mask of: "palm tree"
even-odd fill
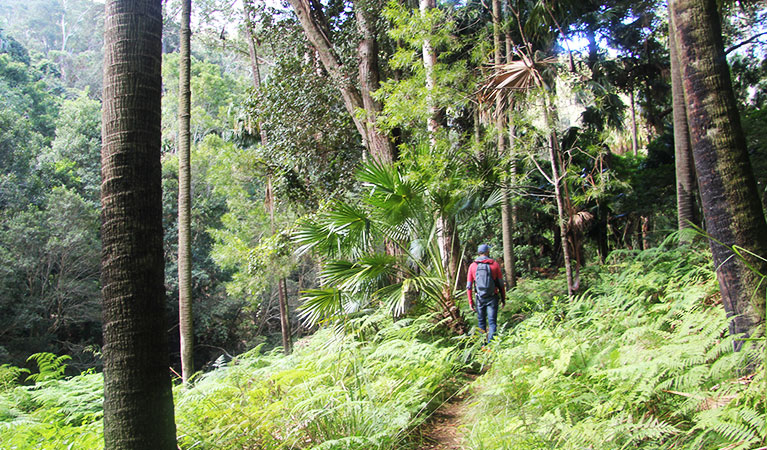
[[[501,213],[504,268],[507,287],[511,288],[516,285],[515,260],[513,238],[513,220],[511,199],[508,187],[508,181],[504,180],[502,186],[502,198]],[[499,67],[503,62],[503,51],[506,47],[506,41],[502,37],[502,9],[500,0],[492,0],[493,33],[494,51],[493,63]],[[497,150],[499,155],[506,155],[506,146],[504,130],[505,126],[504,120],[505,116],[504,112],[503,97],[497,96],[495,104],[495,112],[497,139]],[[511,147],[511,138],[508,145]]]
[[[194,342],[192,299],[191,228],[191,181],[190,158],[190,101],[191,97],[190,82],[190,34],[191,0],[182,0],[180,38],[179,91],[178,135],[179,181],[178,212],[178,266],[179,288],[179,326],[182,379],[186,385],[194,372]]]
[[[174,412],[166,337],[161,176],[161,67],[162,5],[160,0],[109,0],[106,4],[102,143],[102,261],[104,393],[104,439],[106,449],[176,449]]]
[[[679,231],[697,224],[695,209],[695,198],[696,190],[694,166],[690,139],[682,81],[682,77],[677,47],[674,34],[672,31],[669,36],[670,63],[672,79],[673,118],[674,130],[674,137],[676,180],[678,227]],[[670,30],[674,30],[674,24],[670,23]]]
[[[457,275],[451,276],[443,263],[438,238],[437,221],[446,214],[438,208],[439,202],[423,182],[404,178],[394,166],[372,162],[363,166],[357,175],[358,180],[366,187],[363,200],[357,204],[337,201],[311,221],[304,222],[296,234],[296,239],[301,245],[299,252],[313,250],[324,257],[320,278],[323,287],[305,292],[302,319],[310,324],[336,319],[372,308],[384,307],[395,314],[401,314],[409,301],[415,298],[440,312],[455,332],[463,333],[468,329],[455,300],[462,290],[457,289]],[[394,243],[400,251],[390,254],[386,252],[386,242]]]
[[[672,0],[669,5],[684,87],[684,94],[694,159],[704,216],[725,310],[731,319],[729,327],[732,335],[758,335],[764,332],[765,310],[764,301],[767,290],[764,280],[767,272],[767,226],[751,166],[723,47],[720,22],[715,0]],[[743,343],[738,341],[737,350]]]

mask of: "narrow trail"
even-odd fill
[[[461,425],[468,409],[467,401],[471,392],[468,388],[478,376],[470,375],[467,380],[467,384],[434,411],[428,421],[422,426],[421,433],[422,443],[417,450],[469,450],[468,446],[464,441]]]

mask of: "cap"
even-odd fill
[[[489,245],[485,244],[480,244],[478,247],[477,252],[480,254],[488,254],[490,249]]]

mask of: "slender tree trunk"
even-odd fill
[[[634,156],[637,157],[638,155],[638,146],[637,125],[636,114],[635,101],[634,90],[633,85],[630,92],[630,107],[632,126],[632,151]]]
[[[191,226],[191,213],[190,122],[190,101],[191,97],[190,82],[190,42],[191,32],[190,28],[191,0],[182,0],[180,39],[178,136],[179,180],[178,209],[178,266],[179,288],[179,320],[180,350],[182,370],[182,380],[186,385],[194,372],[194,342],[192,296]]]
[[[669,34],[670,57],[672,81],[672,93],[674,136],[677,204],[678,229],[682,230],[698,224],[696,216],[695,197],[696,188],[694,166],[687,119],[681,71],[678,58],[679,58],[674,34],[673,32]],[[673,31],[674,27],[671,23],[669,28]]]
[[[518,165],[516,147],[516,132],[513,120],[513,112],[515,108],[519,108],[519,101],[514,101],[508,109],[508,116],[507,121],[508,125],[509,147],[509,156],[510,162],[509,173],[512,186],[516,186],[518,178]],[[513,201],[511,194],[509,194],[511,206],[511,230],[513,234],[519,219],[517,202]],[[505,38],[507,60],[511,61],[513,52],[513,43],[511,34],[507,32]],[[514,270],[512,286],[516,285],[516,274]],[[512,257],[516,257],[512,249]]]
[[[597,237],[597,249],[601,265],[605,263],[607,255],[609,252],[609,248],[607,230],[607,218],[606,209],[602,204],[598,205]]]
[[[290,319],[289,315],[287,290],[282,290],[285,283],[285,277],[280,277],[277,281],[278,285],[280,318],[281,330],[283,341],[283,347],[285,354],[290,354],[292,350],[292,344],[290,328]],[[245,13],[249,52],[253,77],[254,87],[258,90],[261,85],[260,70],[257,53],[256,39],[253,32],[252,9],[252,4],[247,1],[243,4]],[[271,174],[266,174],[265,207],[269,213],[271,232],[273,235],[275,231],[275,198],[272,183],[272,178]],[[266,132],[260,123],[257,123],[262,145],[267,145],[268,141]]]
[[[765,283],[754,271],[767,275],[767,261],[742,252],[745,262],[733,254],[731,246],[738,246],[763,257],[767,255],[767,225],[751,167],[723,48],[720,24],[715,0],[671,0],[670,7],[674,35],[683,82],[688,124],[704,215],[723,303],[730,321],[730,332],[734,335],[758,336],[763,334],[765,313]],[[737,341],[736,350],[743,344]]]
[[[557,204],[559,232],[563,254],[563,260],[565,268],[568,288],[568,296],[573,297],[575,290],[575,286],[572,265],[572,259],[571,252],[567,237],[567,224],[569,219],[569,215],[567,211],[565,196],[561,185],[563,177],[560,168],[558,139],[555,131],[552,131],[549,140],[549,146],[555,198]]]
[[[423,42],[422,49],[422,53],[425,75],[425,80],[427,96],[427,105],[428,111],[427,128],[430,145],[433,149],[436,145],[436,134],[439,128],[439,111],[435,103],[433,92],[435,85],[434,70],[437,59],[436,52],[433,47],[430,39],[426,37]],[[422,17],[427,17],[431,11],[436,7],[436,0],[420,0],[419,6]]]
[[[504,261],[504,272],[507,286],[512,287],[516,284],[514,269],[514,256],[512,226],[511,201],[509,195],[507,181],[503,181],[501,186],[502,194],[501,220],[502,224],[502,237]],[[494,64],[498,66],[503,63],[503,53],[506,43],[501,30],[502,9],[500,0],[492,0],[494,55]],[[495,114],[497,138],[497,153],[502,156],[507,153],[505,138],[505,115],[501,96],[496,97]]]
[[[255,23],[253,21],[253,4],[248,0],[243,0],[243,10],[245,22],[245,26],[247,37],[247,43],[254,86],[257,90],[260,86],[260,72],[258,60],[256,39],[254,32]]]
[[[427,93],[427,105],[428,111],[427,130],[430,147],[434,149],[437,143],[437,132],[439,128],[439,111],[432,94],[436,84],[434,76],[434,69],[436,65],[437,57],[436,53],[428,36],[424,41],[422,47],[422,53],[425,75],[425,86]],[[444,212],[440,212],[437,229],[438,235],[437,237],[445,270],[451,283],[457,278],[458,262],[454,255],[457,244],[457,237],[454,218],[448,216]],[[457,330],[465,328],[465,324],[452,296],[452,286],[447,286],[444,295],[448,314],[453,322],[452,326]],[[426,18],[436,6],[435,0],[420,0],[419,6],[422,18]]]
[[[460,255],[460,246],[455,218],[442,213],[438,219],[438,227],[437,231],[439,235],[440,251],[443,261],[443,266],[447,275],[451,282],[455,282],[459,275]]]
[[[644,215],[640,217],[641,233],[640,232],[641,238],[641,246],[642,250],[646,250],[652,247],[651,246],[649,237],[650,229],[650,218]]]
[[[288,310],[287,299],[288,297],[286,279],[282,276],[278,282],[279,296],[279,303],[281,328],[283,348],[286,355],[290,354],[292,350],[292,341]]]
[[[106,449],[176,449],[174,414],[166,334],[161,179],[161,92],[162,6],[160,0],[109,0],[106,4],[102,142],[102,266],[104,390],[104,440]]]

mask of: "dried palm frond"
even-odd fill
[[[511,92],[528,90],[542,84],[540,73],[545,66],[555,64],[558,58],[550,57],[535,61],[518,51],[520,59],[503,64],[491,66],[492,72],[486,81],[480,88],[478,94],[478,99],[480,104],[485,103],[489,104],[495,102],[500,95],[502,100]]]
[[[568,224],[568,228],[581,232],[587,229],[591,224],[594,221],[595,217],[591,212],[583,210],[585,211],[579,211],[571,216]]]

